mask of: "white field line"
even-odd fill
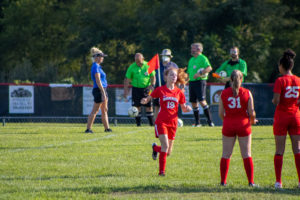
[[[10,152],[18,152],[30,150],[34,150],[38,149],[38,150],[50,148],[64,146],[75,144],[87,143],[92,142],[98,141],[104,139],[115,137],[116,136],[121,134],[111,134],[102,137],[94,138],[86,140],[76,141],[66,142],[59,144],[53,144],[36,147],[21,148],[10,150],[4,151],[1,153],[0,154],[4,154]],[[126,132],[120,135],[124,135],[133,134],[139,132],[144,131],[144,129],[140,130],[138,130]]]

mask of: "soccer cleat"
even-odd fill
[[[222,186],[226,187],[227,185],[228,184],[222,182],[221,181],[220,186]]]
[[[298,184],[298,188],[300,189],[300,181]]]
[[[165,173],[159,173],[159,177],[160,176],[164,177],[165,175]]]
[[[199,124],[193,124],[192,127],[201,127],[203,125]]]
[[[276,190],[277,189],[282,189],[282,184],[280,182],[276,182],[274,186]]]
[[[105,129],[105,132],[112,132],[112,129],[108,128],[109,129]]]
[[[249,183],[249,187],[258,188],[260,186],[257,184],[253,183]]]
[[[86,128],[85,133],[92,133],[94,132],[90,129],[87,129]]]
[[[215,126],[213,122],[208,122],[208,124],[210,127],[214,127]]]
[[[154,147],[158,145],[155,143],[153,143],[152,146],[152,151],[153,149],[152,156],[153,160],[156,160],[157,158],[158,153],[155,151],[154,152]]]

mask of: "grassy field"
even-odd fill
[[[298,182],[294,160],[291,150],[291,144],[288,139],[283,168],[283,190],[275,190],[273,187],[275,179],[273,166],[274,140],[271,126],[261,126],[253,127],[252,153],[255,171],[255,182],[259,184],[261,188],[249,188],[240,153],[238,143],[236,143],[230,166],[228,178],[228,187],[220,187],[219,163],[222,149],[221,136],[221,127],[206,127],[194,128],[186,126],[178,130],[173,153],[167,160],[166,177],[158,177],[158,161],[153,161],[151,155],[152,151],[151,144],[158,141],[154,136],[153,128],[146,126],[139,128],[132,126],[123,126],[113,127],[113,133],[104,133],[102,126],[98,124],[93,127],[95,134],[84,134],[85,124],[31,124],[27,123],[15,124],[9,123],[0,128],[0,199],[300,199],[300,189],[296,188]]]

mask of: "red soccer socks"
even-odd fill
[[[160,153],[161,151],[161,146],[159,146],[155,145],[153,148],[154,151]]]
[[[247,157],[249,158],[245,158],[243,159],[244,165],[244,166],[247,176],[249,184],[253,184],[254,182],[254,170],[252,157]]]
[[[165,173],[166,161],[167,157],[167,153],[165,152],[160,152],[159,159],[159,175],[164,175]]]
[[[276,178],[276,182],[282,183],[281,179],[281,175],[283,160],[283,155],[275,155],[274,158],[274,165]]]
[[[225,185],[226,183],[228,171],[229,170],[230,158],[229,159],[223,158],[221,158],[220,165],[221,182],[221,184]]]
[[[295,159],[295,162],[298,175],[298,181],[300,184],[300,153],[294,155]]]

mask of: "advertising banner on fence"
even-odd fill
[[[186,104],[191,106],[192,107],[191,103],[189,101],[189,88],[187,87],[185,87],[185,91],[184,92],[186,99]],[[189,111],[191,112],[182,112],[183,115],[193,115],[193,111]],[[201,106],[199,104],[199,114],[203,114],[203,110]]]
[[[125,100],[124,95],[124,89],[122,88],[116,88],[115,92],[116,98],[115,97],[116,113],[114,114],[119,115],[124,115],[128,116],[128,108],[131,107],[132,103],[131,89],[130,87],[129,94]]]
[[[83,87],[83,104],[82,102],[83,108],[83,115],[89,115],[91,113],[94,103],[94,98],[92,94],[93,87]],[[101,115],[101,110],[99,110],[99,113],[98,111],[97,115]]]
[[[224,88],[223,84],[222,86],[218,85],[211,85],[210,88],[210,100],[211,104],[217,104],[219,103],[219,99]]]
[[[32,86],[18,86],[10,85],[9,88],[9,113],[19,114],[28,113],[34,113],[34,87]]]

